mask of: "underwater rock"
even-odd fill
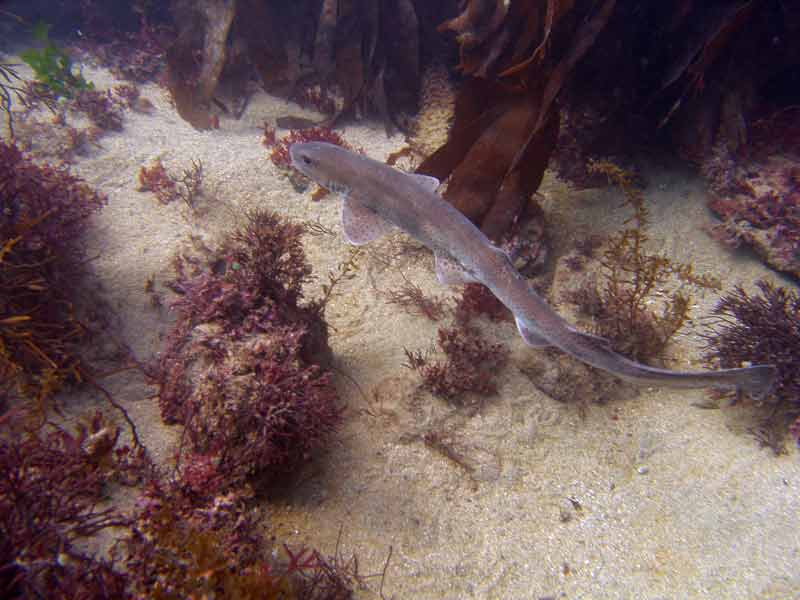
[[[179,32],[177,38],[167,52],[168,85],[177,110],[181,117],[198,129],[212,129],[216,123],[210,109],[212,96],[216,88],[225,63],[227,38],[235,13],[236,2],[225,0],[209,0],[196,4],[177,0],[172,6]],[[198,68],[198,54],[202,59]]]
[[[203,53],[203,61],[200,71],[197,89],[202,99],[209,100],[216,87],[226,59],[226,44],[228,35],[235,12],[236,3],[232,0],[203,0],[197,4],[201,9],[206,20],[207,26],[204,38]]]
[[[184,464],[202,463],[203,482],[198,483],[205,493],[221,492],[250,482],[254,478],[264,481],[308,460],[315,450],[322,448],[341,421],[342,408],[330,372],[325,367],[330,357],[322,304],[302,301],[301,287],[312,273],[299,240],[304,227],[286,222],[271,212],[250,212],[245,226],[229,235],[218,250],[209,252],[205,261],[188,257],[176,260],[178,279],[170,286],[183,296],[174,305],[179,316],[159,363],[156,374],[162,417],[167,423],[184,423],[186,438]]]
[[[724,220],[711,228],[711,234],[720,241],[733,248],[745,245],[753,249],[768,265],[777,270],[800,279],[800,162],[790,156],[775,155],[762,162],[748,163],[732,167],[732,174],[727,176],[730,181],[727,190],[720,190],[709,200],[709,208]]]
[[[192,415],[185,432],[192,452],[183,460],[187,463],[205,459],[210,460],[212,472],[233,488],[246,482],[252,477],[281,473],[286,468],[308,459],[340,422],[338,399],[329,373],[318,365],[306,363],[301,357],[302,344],[308,333],[304,326],[277,326],[267,331],[254,330],[246,334],[225,335],[219,326],[197,325],[185,347],[184,356],[192,365],[187,377],[194,387],[183,407]]]

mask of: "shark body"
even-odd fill
[[[769,393],[775,381],[776,369],[771,365],[704,371],[675,371],[651,367],[631,360],[613,351],[607,340],[578,331],[559,315],[529,284],[517,271],[506,254],[498,248],[466,217],[437,194],[438,180],[424,175],[409,174],[332,144],[313,142],[292,145],[289,152],[293,166],[317,183],[342,197],[342,222],[345,235],[352,244],[365,244],[398,227],[433,251],[435,256],[437,279],[444,285],[478,282],[487,286],[514,315],[520,333],[527,344],[534,347],[554,346],[584,362],[625,379],[648,385],[684,388],[720,387],[738,389],[758,399]]]

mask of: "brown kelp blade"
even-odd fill
[[[499,239],[523,213],[529,199],[538,188],[557,140],[559,121],[555,100],[576,63],[585,55],[608,20],[615,5],[615,0],[605,0],[577,29],[566,49],[552,51],[549,41],[555,30],[575,8],[572,0],[550,0],[546,3],[514,2],[506,9],[478,0],[466,2],[461,14],[443,24],[440,29],[456,32],[461,49],[461,71],[470,76],[461,87],[457,98],[454,124],[447,143],[423,162],[416,171],[450,181],[444,197],[480,227],[492,239]]]

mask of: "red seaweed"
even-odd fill
[[[83,273],[84,248],[81,239],[89,217],[106,203],[106,198],[64,169],[35,164],[14,146],[0,142],[0,196],[3,206],[0,222],[0,235],[4,241],[0,250],[0,382],[5,394],[32,399],[41,417],[49,399],[66,385],[86,380],[86,366],[80,356],[79,347],[89,336],[86,326],[79,320],[74,306],[76,285]]]
[[[714,310],[709,332],[704,336],[706,341],[705,359],[714,367],[734,368],[749,364],[774,364],[778,370],[777,380],[766,407],[771,410],[779,408],[796,419],[792,431],[796,434],[800,425],[800,324],[800,297],[795,291],[773,285],[763,279],[755,283],[760,293],[750,294],[739,286],[720,300]]]
[[[399,290],[390,290],[386,292],[387,302],[399,306],[410,314],[416,314],[424,317],[431,321],[438,321],[445,315],[445,306],[443,301],[436,297],[430,297],[425,295],[421,288],[406,280]]]
[[[341,407],[329,373],[322,365],[328,358],[327,331],[319,304],[302,302],[301,284],[311,275],[299,239],[304,227],[285,222],[271,212],[250,212],[246,225],[229,236],[206,266],[194,265],[195,273],[186,273],[187,260],[178,260],[178,278],[171,287],[183,295],[174,305],[179,317],[161,360],[158,379],[163,419],[168,422],[181,422],[186,426],[186,447],[181,458],[185,475],[196,481],[198,490],[216,481],[212,488],[226,489],[263,476],[280,473],[309,458],[314,450],[321,448],[341,421]]]
[[[272,148],[270,156],[271,161],[277,166],[284,169],[291,169],[289,149],[292,144],[319,141],[338,145],[348,149],[354,149],[339,134],[328,128],[320,127],[297,130],[292,130],[278,141],[274,141],[274,130],[265,124],[264,145]]]
[[[109,427],[98,414],[86,425],[81,425],[74,433],[58,427],[46,433],[19,432],[12,429],[0,437],[0,521],[0,595],[4,597],[93,598],[125,598],[126,577],[114,569],[113,562],[91,556],[81,549],[78,542],[110,527],[127,525],[129,521],[112,509],[99,509],[96,504],[105,497],[105,483],[113,466],[112,449],[116,441],[116,434],[102,435]]]
[[[492,344],[482,339],[476,330],[463,326],[447,328],[443,327],[438,330],[438,345],[446,357],[444,361],[432,361],[426,353],[405,350],[407,361],[405,366],[419,373],[423,381],[423,386],[435,395],[457,405],[475,407],[480,405],[480,400],[474,398],[496,394],[495,377],[506,363],[509,355],[508,349],[503,344]],[[466,393],[475,394],[470,398],[465,398]]]
[[[484,315],[494,322],[505,321],[509,322],[513,320],[511,312],[494,295],[486,286],[478,283],[472,283],[464,285],[461,297],[456,305],[455,316],[457,322],[467,324],[476,316]]]

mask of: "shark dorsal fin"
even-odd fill
[[[410,174],[410,176],[418,183],[425,187],[431,191],[436,192],[441,183],[438,179],[432,176],[421,174]]]
[[[343,229],[346,238],[351,244],[362,245],[374,240],[391,231],[392,225],[374,212],[344,197],[341,211]]]
[[[442,253],[435,253],[436,272],[438,281],[442,284],[447,285],[455,285],[478,282],[478,280],[464,270],[463,267],[450,257]]]

